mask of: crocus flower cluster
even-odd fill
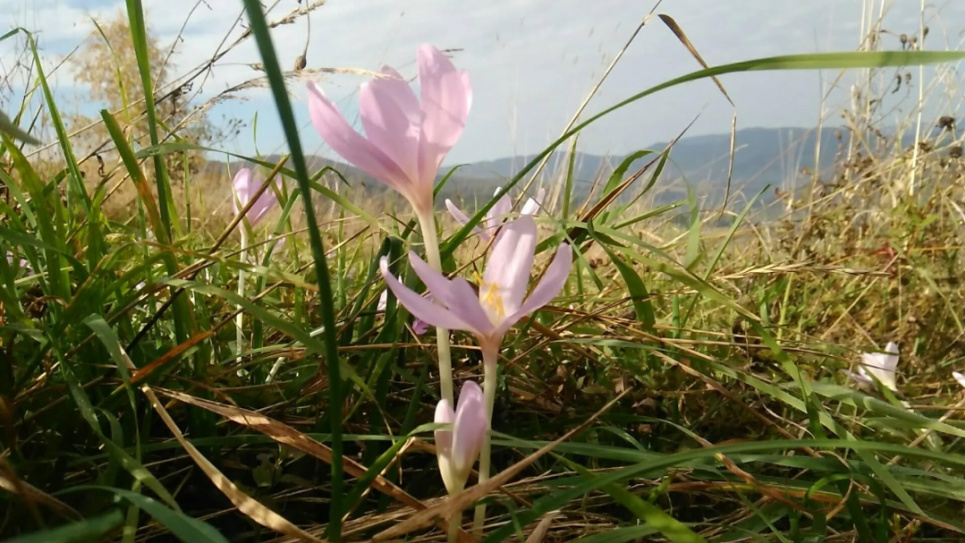
[[[550,302],[563,289],[573,260],[569,245],[560,245],[539,284],[526,296],[535,258],[537,227],[532,216],[540,209],[543,193],[523,204],[518,219],[510,221],[513,206],[507,195],[497,201],[477,231],[482,240],[493,241],[478,293],[464,277],[447,278],[442,272],[433,208],[433,188],[441,163],[462,133],[472,104],[472,92],[468,74],[455,68],[443,53],[427,44],[418,48],[419,97],[396,70],[384,66],[379,77],[361,85],[358,107],[364,136],[356,131],[315,83],[308,86],[309,111],[313,125],[330,148],[351,164],[400,193],[411,205],[419,221],[428,262],[410,251],[409,264],[428,289],[430,298],[423,297],[391,274],[384,256],[379,267],[388,287],[414,317],[413,328],[418,334],[420,325],[437,327],[441,397],[436,410],[435,422],[446,425],[435,432],[440,472],[450,494],[463,490],[476,458],[480,454],[480,482],[489,477],[489,431],[495,394],[498,354],[503,337],[516,322]],[[484,359],[484,388],[472,381],[464,383],[457,405],[454,399],[448,337],[449,329],[467,331],[478,340]],[[455,218],[464,224],[470,219],[451,202],[445,203]],[[479,530],[485,509],[477,507],[476,526]],[[379,310],[384,311],[385,303],[380,301]]]

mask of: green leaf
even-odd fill
[[[191,517],[179,511],[172,510],[153,498],[123,489],[90,485],[80,485],[69,489],[60,494],[89,491],[100,491],[109,492],[127,501],[151,515],[154,519],[163,525],[182,541],[186,543],[229,543],[227,539],[214,528],[205,522]]]
[[[115,511],[99,516],[72,523],[52,529],[37,532],[7,540],[6,543],[88,543],[92,541],[97,541],[119,526],[124,520],[124,515],[119,511]]]
[[[35,138],[15,125],[5,113],[0,112],[0,130],[12,138],[27,143],[35,145],[39,145],[41,141]]]

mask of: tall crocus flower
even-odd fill
[[[262,182],[254,177],[250,168],[242,168],[237,172],[232,183],[235,196],[232,200],[235,214],[237,214],[248,205],[251,198],[260,187]],[[262,220],[277,203],[275,192],[269,189],[262,193],[245,215],[245,218],[252,227]]]
[[[572,252],[569,245],[560,245],[542,279],[527,298],[526,293],[533,264],[537,239],[537,229],[533,216],[525,215],[502,227],[491,250],[477,294],[467,280],[458,277],[451,280],[431,268],[413,252],[409,254],[410,265],[426,286],[435,303],[410,289],[389,273],[387,257],[380,260],[380,269],[388,286],[413,315],[433,326],[466,331],[474,335],[480,345],[484,363],[484,394],[486,402],[487,428],[491,422],[497,379],[499,346],[505,334],[517,321],[548,303],[559,294],[567,279],[572,262]],[[491,444],[488,436],[484,439],[480,462],[480,482],[488,480]],[[479,505],[476,510],[475,529],[479,534],[485,515],[485,505]]]
[[[472,92],[467,72],[457,70],[444,54],[429,44],[418,47],[417,59],[420,91],[418,98],[403,76],[388,66],[381,69],[382,76],[362,85],[359,94],[359,112],[365,136],[356,132],[316,84],[308,83],[309,112],[313,125],[326,143],[343,158],[370,176],[383,182],[403,195],[420,215],[431,214],[434,182],[442,161],[461,135],[471,106]]]
[[[455,411],[446,399],[442,399],[437,405],[435,416],[435,423],[451,425],[451,427],[436,429],[435,434],[437,456],[440,472],[447,490],[451,495],[459,492],[464,488],[473,465],[478,457],[487,429],[487,423],[484,405],[483,391],[475,381],[466,381],[460,393]]]
[[[267,214],[277,203],[277,198],[273,190],[266,190],[258,197],[245,214],[246,224],[239,229],[241,239],[239,257],[243,265],[247,261],[248,236],[248,228],[253,227],[264,218]],[[232,200],[235,214],[240,213],[248,204],[261,185],[261,181],[257,180],[249,168],[242,168],[236,174],[232,182],[234,196]],[[243,334],[243,312],[239,311],[236,317],[236,350],[237,360],[240,364],[244,339]],[[238,296],[245,296],[245,272],[243,268],[238,271]]]
[[[861,362],[858,368],[859,374],[848,371],[844,372],[852,379],[862,384],[873,385],[875,378],[887,388],[893,392],[897,392],[896,375],[896,369],[899,359],[899,349],[896,343],[889,341],[883,353],[862,353]]]
[[[490,209],[484,218],[480,221],[480,225],[473,229],[487,244],[492,238],[493,233],[506,221],[513,210],[512,202],[508,195],[503,195]],[[535,215],[540,209],[545,193],[544,189],[539,189],[536,198],[528,198],[520,210],[520,215]],[[445,204],[449,212],[459,223],[464,225],[469,222],[469,217],[450,200],[446,199]],[[494,195],[500,193],[501,187],[497,187]]]
[[[365,135],[357,133],[317,85],[308,83],[309,112],[313,124],[324,141],[340,156],[367,174],[395,189],[411,203],[419,221],[429,262],[436,271],[441,270],[438,240],[433,214],[433,186],[443,159],[460,137],[471,109],[472,91],[468,74],[455,68],[444,54],[430,45],[421,45],[417,52],[417,61],[420,93],[418,97],[403,77],[391,67],[382,67],[382,76],[362,85],[359,94],[359,112]],[[452,404],[453,400],[451,365],[447,331],[442,327],[437,337],[442,395]]]
[[[526,293],[533,264],[537,239],[536,223],[531,216],[523,216],[503,227],[491,251],[477,294],[466,279],[458,277],[451,280],[431,268],[413,252],[409,253],[410,265],[426,286],[431,296],[437,303],[411,290],[389,272],[387,258],[383,257],[380,263],[382,275],[397,298],[416,317],[433,326],[469,332],[475,336],[484,352],[498,352],[502,338],[517,321],[548,303],[560,292],[568,276],[572,261],[571,248],[565,244],[560,245],[542,280],[527,298]]]

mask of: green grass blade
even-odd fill
[[[126,0],[131,35],[137,59],[138,69],[142,85],[148,131],[151,145],[156,146],[160,141],[156,105],[154,95],[154,83],[152,78],[147,39],[147,34],[141,0]],[[166,244],[177,234],[177,217],[174,210],[172,193],[166,165],[160,156],[155,155],[153,160],[162,227],[160,231],[155,231],[158,240]]]
[[[115,510],[109,513],[51,529],[37,532],[7,540],[6,543],[86,543],[103,540],[102,538],[122,524],[125,516],[119,511]]]
[[[258,0],[244,0],[245,9],[257,43],[290,151],[298,185],[306,210],[306,221],[319,289],[319,304],[322,320],[325,353],[324,364],[327,368],[329,395],[327,408],[330,425],[332,457],[331,472],[331,490],[329,538],[335,541],[341,540],[341,528],[343,485],[342,444],[342,382],[335,325],[335,311],[325,250],[314,213],[308,169],[301,146],[296,122],[262,7]]]
[[[145,511],[182,541],[186,543],[228,543],[227,539],[211,526],[203,521],[190,517],[179,511],[173,510],[152,498],[123,489],[90,485],[78,485],[62,493],[67,494],[75,492],[109,492]]]

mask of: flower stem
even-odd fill
[[[437,327],[437,347],[439,363],[441,396],[452,405],[455,405],[449,338],[449,330]],[[441,260],[438,237],[433,214],[431,212],[417,214],[423,237],[428,264],[437,271],[442,272]]]
[[[242,359],[242,350],[244,341],[243,332],[243,308],[239,306],[239,311],[235,318],[236,326],[236,362],[240,364]],[[241,238],[240,245],[239,259],[242,265],[247,264],[246,251],[247,251],[248,239],[247,225],[243,223],[239,229]],[[237,292],[240,298],[245,296],[245,286],[246,274],[243,266],[238,273],[238,287]]]
[[[478,483],[482,484],[489,479],[490,471],[492,418],[494,407],[498,373],[498,345],[492,346],[481,345],[484,365],[484,376],[483,389],[487,422],[487,431],[485,435],[480,453]],[[484,503],[476,506],[474,516],[473,533],[477,538],[481,538],[486,515],[486,507]]]
[[[456,543],[458,540],[459,529],[461,525],[461,521],[462,513],[460,512],[458,513],[454,513],[449,522],[447,542],[450,543]]]

